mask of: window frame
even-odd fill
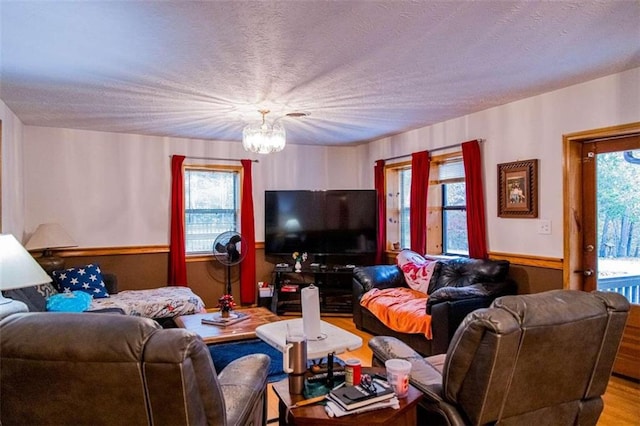
[[[465,205],[448,205],[446,202],[448,185],[459,183],[466,183],[464,178],[458,178],[454,179],[449,179],[440,183],[442,187],[442,201],[441,205],[442,213],[442,254],[445,255],[468,256],[468,239],[467,242],[467,253],[461,253],[453,251],[449,251],[447,247],[447,234],[448,230],[447,223],[447,212],[458,211],[464,211],[466,216],[467,209],[466,198],[465,194]]]
[[[403,239],[403,235],[408,234],[407,242],[406,246],[410,245],[410,201],[411,195],[400,191],[398,193],[398,216],[399,230],[398,230],[400,246],[402,247],[404,242]],[[401,189],[405,184],[404,179],[406,179],[406,172],[411,173],[411,179],[414,177],[410,166],[398,170],[398,188]],[[408,206],[405,208],[405,201]],[[406,217],[406,222],[402,219]]]
[[[387,233],[386,237],[387,245],[386,251],[394,251],[393,244],[398,243],[402,249],[401,238],[401,227],[402,209],[400,195],[400,187],[401,183],[400,174],[403,170],[411,169],[411,161],[407,161],[385,165],[385,185],[386,199]]]
[[[445,205],[444,200],[445,192],[444,185],[452,183],[466,182],[464,176],[439,180],[438,169],[441,165],[448,163],[462,161],[462,150],[431,157],[430,166],[427,214],[427,253],[435,255],[446,254],[445,249],[446,234],[445,222]],[[400,241],[401,231],[401,209],[400,201],[401,197],[400,178],[400,172],[407,169],[411,169],[411,161],[404,161],[385,165],[385,177],[387,224],[387,246],[386,251],[397,252],[393,244]],[[450,206],[446,210],[467,210],[467,205],[463,206]],[[468,254],[455,253],[459,256],[468,256]],[[406,248],[400,245],[399,249]]]
[[[209,165],[201,165],[183,164],[183,171],[184,193],[184,202],[182,207],[182,211],[185,227],[184,231],[185,243],[185,255],[190,260],[196,260],[199,258],[209,258],[213,256],[211,250],[203,251],[197,251],[189,252],[187,246],[187,212],[194,209],[188,209],[186,204],[187,198],[187,171],[194,171],[235,173],[235,223],[235,227],[234,231],[241,232],[241,216],[242,194],[243,168],[240,166],[213,164]],[[229,210],[227,209],[197,209],[200,210]]]

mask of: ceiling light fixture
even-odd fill
[[[251,124],[246,126],[243,130],[243,146],[246,151],[262,154],[266,154],[280,151],[285,147],[286,141],[286,136],[285,129],[280,124],[274,123],[270,125],[266,123],[265,116],[271,111],[267,110],[259,110],[262,115],[262,124]]]

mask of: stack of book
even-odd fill
[[[211,315],[211,316],[203,318],[201,321],[202,324],[219,326],[220,327],[225,327],[236,323],[251,318],[248,314],[240,312],[231,312],[228,317],[222,317],[220,313],[216,312]]]
[[[327,397],[327,411],[329,415],[339,417],[350,414],[360,413],[366,411],[389,407],[399,408],[399,404],[391,387],[385,382],[380,380],[374,379],[371,384],[369,389],[361,385],[351,386],[344,386],[330,391]]]

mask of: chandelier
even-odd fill
[[[269,110],[259,110],[262,115],[262,124],[251,124],[246,126],[243,130],[243,146],[246,151],[262,154],[266,154],[280,151],[285,147],[286,139],[285,129],[279,124],[275,123],[272,125],[267,124],[265,120],[265,115],[269,113]]]

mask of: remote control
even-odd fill
[[[318,373],[307,378],[307,381],[311,383],[326,380],[326,379],[328,375],[327,373]],[[341,377],[345,376],[345,372],[343,371],[335,371],[333,374],[334,378],[337,377]]]

